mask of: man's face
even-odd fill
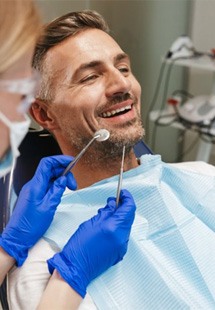
[[[100,149],[110,147],[118,149],[121,155],[121,148],[123,144],[132,145],[138,141],[143,135],[143,131],[140,118],[140,102],[141,88],[131,71],[129,58],[109,35],[102,31],[97,29],[88,29],[66,40],[50,50],[47,55],[46,59],[48,67],[52,65],[52,69],[55,73],[55,98],[51,110],[65,139],[69,143],[78,151],[90,140],[95,132],[99,129],[104,128],[110,131],[110,137],[108,141],[104,142],[94,142],[94,147]]]

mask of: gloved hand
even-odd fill
[[[31,248],[46,231],[52,222],[56,209],[60,202],[61,198],[66,186],[73,190],[75,190],[77,186],[76,181],[70,172],[65,176],[60,176],[63,171],[73,158],[69,156],[58,155],[41,159],[35,174],[31,180],[23,186],[14,210],[10,219],[0,238],[0,246],[11,256],[16,259],[17,266],[21,266],[27,257],[29,248]]]
[[[132,224],[134,219],[136,206],[130,193],[126,190],[122,190],[120,194],[120,202],[117,209],[116,206],[116,198],[108,198],[106,207],[99,209],[98,214],[80,225],[76,232],[71,237],[60,253],[55,254],[52,258],[47,261],[50,273],[53,273],[54,269],[56,269],[62,277],[74,290],[84,298],[88,284],[95,278],[108,269],[108,268],[122,260],[127,250],[128,241]]]

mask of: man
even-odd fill
[[[81,160],[72,170],[78,184],[78,190],[65,195],[59,207],[53,223],[41,242],[36,245],[22,269],[13,271],[10,277],[10,304],[25,308],[21,278],[25,283],[25,292],[30,302],[36,286],[31,279],[27,280],[31,266],[35,266],[38,279],[46,283],[49,277],[48,272],[38,266],[55,251],[64,246],[72,232],[78,227],[79,223],[95,214],[103,204],[103,196],[115,196],[123,146],[126,147],[123,182],[123,186],[131,191],[137,205],[137,209],[127,253],[123,261],[106,272],[90,284],[87,295],[82,305],[90,309],[177,309],[213,309],[215,305],[215,292],[213,258],[215,254],[215,218],[213,210],[215,194],[215,167],[201,163],[168,165],[162,162],[159,156],[146,155],[141,157],[140,162],[134,156],[133,145],[144,136],[140,115],[140,102],[141,88],[132,73],[129,58],[109,34],[107,26],[101,16],[95,12],[71,12],[47,26],[43,37],[37,47],[34,60],[35,67],[40,70],[43,80],[37,101],[32,107],[31,112],[38,123],[52,132],[56,138],[64,154],[76,156],[99,128],[106,128],[110,133],[110,139],[101,143],[95,141]],[[53,272],[61,258],[57,254],[49,262],[49,271]],[[64,273],[65,278],[73,266],[69,266]],[[34,309],[36,305],[28,303],[28,308]]]

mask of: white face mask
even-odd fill
[[[19,155],[20,154],[18,148],[28,131],[28,130],[30,123],[30,119],[26,114],[24,115],[25,119],[24,121],[20,122],[11,122],[0,110],[0,120],[9,128],[10,132],[10,144],[12,156],[12,159],[7,167],[1,168],[1,165],[0,168],[0,177],[2,177],[8,173],[11,169],[11,167],[13,163]]]

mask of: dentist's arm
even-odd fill
[[[42,159],[33,178],[22,188],[14,210],[11,217],[0,238],[0,285],[7,273],[16,262],[16,266],[21,266],[27,257],[29,249],[41,238],[52,222],[56,209],[60,202],[61,198],[66,186],[67,186],[71,189],[76,189],[77,185],[73,176],[70,172],[65,176],[61,176],[61,174],[73,158],[69,156],[58,155]]]
[[[120,202],[118,208],[116,208],[116,198],[108,198],[106,207],[99,210],[97,215],[80,225],[78,229],[69,240],[61,252],[54,255],[48,262],[49,272],[53,273],[44,293],[38,308],[38,310],[43,310],[50,309],[54,310],[61,309],[77,309],[85,295],[87,287],[91,281],[100,275],[110,267],[122,260],[127,250],[128,242],[132,224],[134,219],[136,206],[130,193],[126,190],[122,190],[120,196]]]
[[[37,306],[37,310],[48,310],[46,309],[59,310],[63,309],[66,310],[74,310],[78,309],[83,299],[61,276],[55,269],[48,283],[38,307]]]
[[[15,259],[8,254],[4,249],[0,247],[0,285],[1,285],[8,271],[12,268],[15,263]]]

